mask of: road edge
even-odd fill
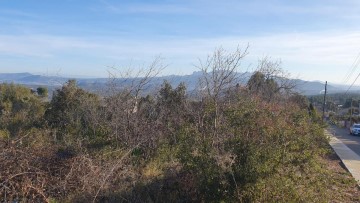
[[[360,188],[360,156],[358,155],[349,148],[340,140],[334,136],[335,132],[331,132],[327,129],[325,129],[325,134],[330,138],[329,143],[332,148],[339,157],[342,162],[345,166],[346,168],[357,182],[357,183]]]

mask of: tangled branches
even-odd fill
[[[29,200],[39,202],[43,201],[47,202],[51,199],[48,197],[58,197],[65,193],[65,192],[59,181],[66,174],[67,170],[66,164],[67,160],[62,160],[55,156],[54,149],[48,148],[40,150],[36,150],[28,148],[21,148],[16,146],[15,144],[2,142],[0,147],[2,148],[0,155],[0,190],[1,202]]]

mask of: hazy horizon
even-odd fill
[[[41,73],[37,73],[26,71],[28,72],[0,72],[0,74],[30,74],[34,76],[56,77],[63,78],[67,78],[72,79],[70,78],[77,79],[106,79],[110,77],[108,76],[102,77],[94,76],[76,75],[72,75],[58,74],[50,75],[52,74]],[[202,72],[199,70],[195,70],[195,71],[189,74],[160,74],[155,77],[160,77],[179,76],[190,76],[193,74]],[[300,78],[289,78],[291,79],[298,80],[303,80],[307,82],[319,82],[325,84],[326,81],[316,80],[307,80]],[[328,82],[329,84],[333,84],[347,86],[347,84],[343,84],[339,83]],[[247,73],[253,73],[250,71],[246,71],[248,72],[236,72],[240,74]],[[121,78],[123,77],[119,77],[117,78]]]

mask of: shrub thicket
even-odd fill
[[[322,126],[318,121],[315,111],[308,107],[306,99],[299,95],[290,96],[288,91],[282,91],[283,85],[276,84],[276,80],[269,77],[265,79],[258,71],[252,80],[260,80],[261,86],[254,81],[246,87],[234,86],[218,86],[216,97],[210,93],[199,100],[187,98],[185,85],[181,84],[175,88],[165,81],[156,95],[141,97],[125,88],[118,88],[116,92],[102,97],[79,88],[74,81],[70,81],[54,93],[52,100],[48,103],[25,87],[11,84],[0,84],[0,148],[0,202],[16,201],[45,202],[118,202],[323,202],[349,200],[337,195],[341,190],[334,191],[329,184],[334,176],[333,172],[326,168],[322,160],[330,152]],[[347,184],[356,184],[346,179],[340,179]]]

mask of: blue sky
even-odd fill
[[[266,56],[282,61],[282,68],[290,73],[292,77],[310,80],[326,80],[338,83],[344,82],[344,78],[360,51],[360,0],[305,0],[301,1],[269,0],[238,1],[232,0],[223,1],[207,0],[152,0],[144,1],[138,0],[126,1],[104,0],[64,0],[60,1],[36,0],[0,0],[0,72],[32,72],[30,73],[68,76],[107,77],[112,67],[122,70],[141,67],[149,63],[157,56],[162,55],[164,64],[169,64],[162,74],[190,74],[197,70],[195,66],[199,59],[203,59],[217,47],[221,46],[230,51],[239,46],[244,48],[249,44],[249,54],[244,61],[239,71],[254,70],[259,59]],[[360,72],[359,67],[353,78]]]

